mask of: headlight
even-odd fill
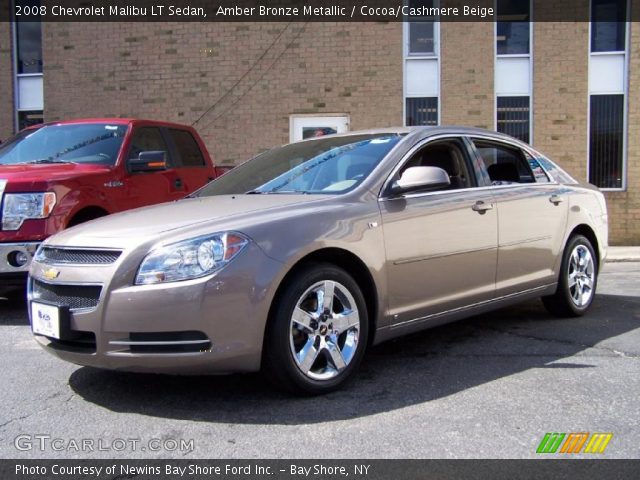
[[[2,230],[18,230],[26,219],[38,219],[47,218],[51,213],[56,203],[56,195],[52,192],[46,192],[42,193],[9,193],[4,195],[4,203],[2,219]]]
[[[140,266],[134,283],[139,285],[181,281],[201,277],[212,273],[222,268],[234,258],[248,244],[248,239],[241,234],[225,232],[200,237],[176,243],[154,250],[145,257]]]

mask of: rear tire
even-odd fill
[[[597,284],[598,270],[597,258],[591,242],[585,237],[581,235],[575,235],[570,238],[564,250],[559,276],[557,289],[554,295],[542,297],[542,301],[546,309],[554,315],[562,317],[575,317],[583,315],[589,310],[594,298]]]
[[[265,372],[275,385],[291,393],[303,395],[319,395],[338,389],[352,378],[364,354],[368,332],[368,316],[363,294],[354,279],[341,268],[325,263],[314,263],[306,266],[293,275],[287,282],[273,309],[265,334],[265,348],[263,363]]]

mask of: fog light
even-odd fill
[[[14,267],[22,267],[27,264],[29,260],[29,256],[25,252],[21,251],[13,251],[9,253],[7,258],[10,265]]]

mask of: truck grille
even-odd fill
[[[67,306],[72,310],[95,308],[98,304],[102,287],[90,285],[70,285],[50,284],[34,279],[32,285],[32,296],[33,300],[40,300],[62,306]]]
[[[122,251],[114,250],[71,249],[51,247],[43,247],[38,256],[37,260],[44,263],[57,264],[75,264],[92,265],[96,264],[105,265],[114,263],[119,257]]]

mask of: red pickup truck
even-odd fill
[[[115,212],[180,199],[223,173],[227,168],[215,167],[200,137],[192,127],[148,120],[103,118],[57,122],[27,128],[0,146],[0,294],[24,286],[31,259],[39,243],[49,236],[65,228]]]

